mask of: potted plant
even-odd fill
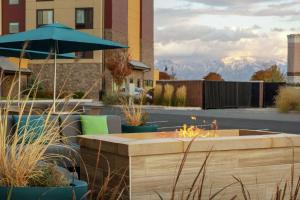
[[[122,124],[122,133],[138,133],[153,132],[157,132],[158,128],[156,125],[146,125],[146,123],[148,118],[147,113],[146,113],[142,110],[143,100],[145,95],[141,94],[137,101],[137,103],[134,102],[133,97],[126,98],[122,98],[121,103],[122,101],[122,111],[125,117],[126,123],[127,124]]]
[[[47,200],[54,199],[58,200],[77,199],[81,199],[88,191],[88,186],[86,182],[78,180],[68,171],[55,163],[55,159],[66,158],[62,155],[46,152],[48,148],[55,146],[63,146],[69,148],[62,143],[62,138],[60,134],[60,129],[58,121],[58,117],[52,119],[53,108],[46,114],[40,116],[32,115],[33,111],[32,105],[26,112],[28,115],[24,116],[30,93],[19,107],[19,113],[14,120],[13,125],[9,125],[12,117],[9,113],[9,109],[12,105],[12,100],[8,97],[7,102],[0,110],[0,200]]]

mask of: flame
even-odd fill
[[[179,136],[183,138],[191,138],[198,137],[205,138],[214,137],[218,137],[217,133],[216,135],[216,130],[211,131],[207,131],[196,127],[194,126],[192,126],[188,127],[185,123],[182,128],[179,131]]]

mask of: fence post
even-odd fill
[[[264,107],[264,81],[260,81],[259,84],[259,107],[262,108]]]

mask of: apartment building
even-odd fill
[[[1,22],[2,34],[8,34],[33,29],[46,24],[50,24],[56,22],[64,24],[78,30],[121,43],[129,46],[129,52],[133,69],[133,72],[126,82],[134,83],[137,87],[150,86],[153,84],[153,19],[153,0],[58,0],[1,0],[2,11]],[[85,92],[94,86],[89,96],[91,98],[98,99],[101,92],[113,90],[113,85],[112,78],[108,76],[103,79],[103,74],[108,55],[104,52],[98,51],[92,52],[75,52],[79,59],[58,60],[57,81],[58,90],[63,87],[63,91],[68,93],[73,92]],[[34,60],[29,62],[29,67],[32,71],[33,75],[38,74],[42,69],[41,77],[47,90],[51,91],[53,87],[53,81],[54,68],[51,60],[47,62],[44,60]]]
[[[288,82],[294,84],[299,84],[300,82],[300,35],[298,34],[290,34],[292,35],[288,35],[288,70],[287,72]]]
[[[8,34],[20,32],[25,30],[25,1],[15,0],[0,0],[0,9],[1,13],[0,18],[0,34]],[[0,65],[1,81],[2,83],[0,89],[0,96],[7,96],[10,90],[11,84],[14,79],[14,77],[18,70],[19,63],[19,59],[15,58],[0,58]],[[22,72],[22,79],[23,84],[21,85],[26,85],[30,74],[30,70],[26,69],[28,65],[28,61],[23,59],[20,64],[22,69],[21,74]],[[12,95],[16,95],[18,91],[16,87],[16,90],[14,90]]]

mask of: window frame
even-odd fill
[[[8,30],[9,34],[19,33],[20,31],[20,23],[18,22],[9,22],[8,25]],[[18,26],[18,31],[16,32],[11,32],[11,24],[17,24]]]
[[[10,5],[19,5],[20,4],[20,0],[17,0],[17,3],[11,3],[11,0],[9,0],[8,3]]]
[[[79,58],[80,59],[94,59],[94,52],[92,51],[86,51],[82,52],[75,52],[75,56]]]
[[[94,27],[94,8],[92,7],[86,7],[82,8],[75,8],[75,28],[78,29],[93,29]],[[77,22],[77,11],[80,11],[78,10],[82,10],[86,11],[84,13],[84,17],[85,21],[88,17],[86,16],[86,12],[88,9],[91,13],[91,22],[86,22],[82,24],[78,23]]]
[[[36,26],[37,28],[48,24],[38,24],[38,20],[39,22],[38,17],[39,12],[50,11],[52,11],[52,23],[54,23],[54,18],[55,12],[54,14],[54,9],[37,9],[36,12]]]

